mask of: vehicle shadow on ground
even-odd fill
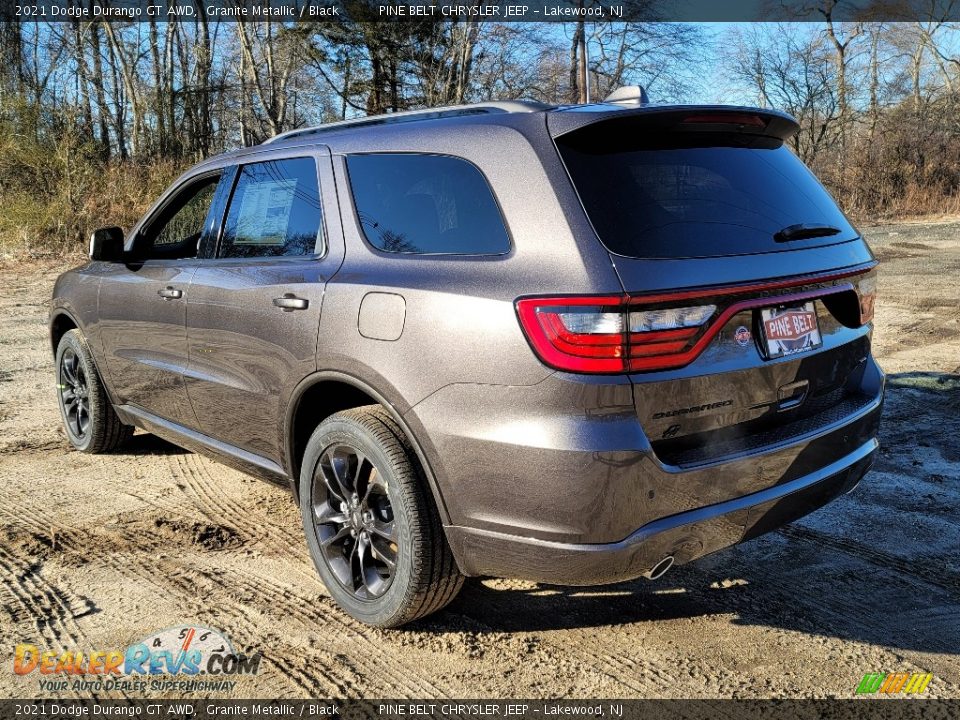
[[[111,454],[121,456],[125,455],[138,456],[162,456],[188,454],[192,451],[180,447],[150,433],[144,432],[138,432],[120,447]]]
[[[890,572],[865,572],[849,567],[833,576],[823,571],[832,560],[820,551],[818,559],[804,557],[811,549],[776,551],[777,557],[769,557],[773,546],[791,542],[776,534],[694,564],[672,570],[666,577],[652,583],[644,580],[596,588],[564,588],[551,586],[499,587],[499,581],[469,580],[462,593],[447,610],[409,626],[410,631],[495,633],[500,632],[527,632],[651,625],[647,628],[624,628],[627,633],[656,631],[655,624],[688,619],[728,616],[732,625],[766,627],[916,651],[960,654],[960,597],[935,586],[928,592],[908,580],[897,581]],[[837,557],[835,565],[844,565],[844,560]]]

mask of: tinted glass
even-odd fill
[[[307,255],[315,253],[321,224],[321,209],[315,162],[309,157],[250,164],[242,167],[231,199],[218,257],[232,258]]]
[[[713,256],[768,252],[835,243],[858,236],[827,192],[800,160],[779,140],[748,138],[735,135],[660,135],[658,141],[584,133],[571,140],[557,143],[587,212],[602,242],[615,253],[633,257],[664,258]],[[823,237],[777,242],[774,236],[786,227],[798,224],[831,226],[839,232]]]
[[[181,191],[174,199],[160,220],[149,228],[148,237],[152,238],[152,247],[160,257],[180,247],[179,257],[195,256],[207,215],[213,199],[219,179],[219,174],[205,179]]]
[[[407,154],[352,155],[347,161],[354,200],[364,234],[373,246],[384,251],[402,253],[457,254],[502,254],[509,251],[510,243],[499,209],[484,178],[476,167],[464,160],[450,157]]]

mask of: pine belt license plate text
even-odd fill
[[[761,326],[768,357],[773,358],[814,349],[822,344],[814,301],[810,301],[801,305],[766,308],[761,310]]]

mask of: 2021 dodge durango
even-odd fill
[[[289,487],[299,505],[310,554],[330,594],[352,617],[379,626],[397,626],[442,608],[455,597],[465,576],[504,576],[555,584],[586,585],[660,576],[670,568],[774,529],[854,488],[873,460],[885,378],[870,353],[876,261],[860,236],[788,145],[798,126],[790,116],[771,110],[610,102],[575,107],[506,102],[384,116],[299,130],[202,162],[179,178],[130,232],[108,227],[92,234],[89,263],[59,277],[49,313],[58,392],[67,438],[81,452],[116,449],[136,427]]]

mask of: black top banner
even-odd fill
[[[505,22],[776,22],[870,21],[960,21],[960,3],[955,0],[32,0],[0,0],[0,20],[19,22],[69,22],[73,21],[138,22],[193,22],[206,21],[255,22],[268,20],[284,22],[334,22],[339,21],[418,22],[482,21]]]

